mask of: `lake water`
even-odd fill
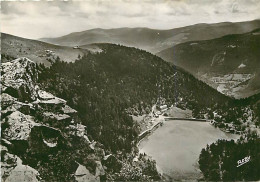
[[[201,177],[201,173],[198,167],[198,160],[201,150],[206,147],[206,145],[214,142],[220,139],[238,139],[240,135],[236,135],[223,132],[217,128],[213,127],[207,122],[202,122],[182,120],[173,120],[169,121],[165,121],[163,125],[157,129],[149,136],[140,142],[139,149],[141,153],[145,153],[151,156],[156,161],[159,172],[160,170],[168,178],[178,180],[182,179],[186,180],[197,179]]]

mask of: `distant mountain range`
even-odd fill
[[[212,24],[199,24],[178,28],[166,30],[161,30],[145,28],[127,28],[105,29],[93,29],[80,32],[75,32],[61,37],[53,38],[45,38],[39,39],[42,41],[58,45],[69,46],[77,46],[95,43],[111,43],[134,47],[146,50],[152,53],[156,53],[163,50],[171,47],[178,44],[191,41],[214,39],[225,35],[232,34],[239,34],[249,32],[255,29],[260,27],[260,20],[253,20],[255,21],[242,22],[238,22],[234,23],[228,22]]]
[[[194,75],[198,78],[203,80],[223,93],[237,97],[244,97],[252,95],[260,91],[259,77],[260,71],[260,59],[259,61],[260,53],[259,49],[260,41],[260,29],[257,29],[249,33],[227,35],[220,38],[210,40],[198,41],[193,41],[180,44],[177,45],[162,51],[156,54],[165,60],[183,68]]]

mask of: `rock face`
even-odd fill
[[[75,177],[77,182],[96,182],[100,181],[100,176],[103,176],[105,173],[104,169],[101,163],[102,162],[96,161],[97,166],[96,167],[95,174],[93,174],[84,166],[80,164],[78,164],[78,167],[75,173]]]
[[[89,170],[85,168],[87,167],[84,166],[79,164],[79,165],[75,173],[75,175],[76,181],[80,182],[84,182],[86,181],[93,182],[98,180],[96,178],[95,175],[91,174]]]
[[[24,101],[28,101],[35,100],[37,97],[37,92],[35,83],[38,78],[38,76],[35,63],[26,58],[19,58],[10,62],[4,63],[2,63],[1,68],[1,74],[2,92],[7,93],[12,96],[17,97],[19,100]]]
[[[39,125],[39,124],[34,122],[34,118],[32,116],[26,115],[25,115],[19,111],[16,111],[14,112],[5,118],[5,120],[9,126],[10,127],[6,128],[3,132],[3,135],[6,139],[11,141],[14,140],[27,140],[33,127]]]
[[[6,182],[26,181],[39,181],[41,174],[31,166],[23,164],[27,155],[36,156],[44,156],[55,155],[63,149],[72,145],[67,139],[70,135],[86,142],[94,152],[95,148],[90,146],[92,142],[88,139],[86,127],[80,123],[75,123],[74,117],[78,112],[67,105],[65,100],[57,97],[52,94],[40,89],[37,84],[38,74],[35,63],[26,58],[19,58],[10,62],[2,63],[1,68],[2,79],[1,80],[2,89],[1,98],[1,128],[2,132],[1,145],[1,168],[2,172],[1,174],[2,180]],[[96,174],[91,174],[84,165],[79,165],[77,171],[70,174],[79,181],[88,180],[98,181],[100,175],[104,175],[104,170],[100,161],[96,160]],[[41,169],[37,163],[37,159],[34,163],[34,167]],[[80,176],[83,170],[84,177]],[[31,163],[27,159],[26,163]]]
[[[57,150],[57,148],[63,146],[65,141],[60,130],[48,126],[40,125],[42,126],[37,126],[32,128],[30,135],[30,137],[28,141],[30,146],[30,152],[34,154],[39,154],[52,153],[52,152]]]
[[[6,182],[13,182],[17,181],[26,182],[36,182],[40,181],[39,173],[34,169],[27,165],[23,165],[21,159],[15,155],[8,153],[8,151],[7,147],[3,146],[1,146],[1,170],[2,180]]]

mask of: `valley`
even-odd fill
[[[260,31],[257,29],[248,33],[227,35],[220,38],[201,41],[195,41],[179,44],[170,48],[157,53],[158,56],[169,62],[182,68],[192,74],[197,78],[202,80],[209,85],[227,95],[237,98],[244,98],[259,93],[259,84],[254,85],[259,78],[260,68],[258,47],[260,40],[259,34],[255,34]]]
[[[240,98],[244,96],[241,94],[242,90],[245,90],[248,86],[248,82],[253,79],[255,78],[255,74],[248,74],[234,73],[222,75],[218,75],[212,76],[215,74],[210,74],[205,73],[204,75],[198,76],[199,78],[215,88],[216,88],[216,90],[226,95],[233,96],[231,97]],[[257,94],[259,90],[257,88],[256,92]]]

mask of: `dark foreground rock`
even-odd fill
[[[87,135],[87,127],[78,122],[73,121],[77,111],[67,105],[66,101],[40,89],[37,83],[38,75],[35,63],[26,58],[20,58],[10,62],[2,63],[1,68],[2,77],[1,82],[2,87],[1,100],[2,109],[1,110],[1,146],[1,174],[2,180],[6,182],[29,181],[59,181],[63,179],[70,181],[99,181],[101,176],[105,176],[105,171],[101,163],[104,156],[104,151],[96,154],[99,149],[93,145],[94,141],[90,141]]]

